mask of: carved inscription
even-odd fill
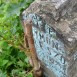
[[[32,27],[33,31],[33,34],[35,45],[36,50],[38,58],[45,64],[47,68],[51,70],[55,73],[56,77],[66,77],[67,73],[67,69],[68,63],[65,59],[64,57],[66,56],[63,43],[62,43],[58,37],[57,38],[56,33],[48,24],[44,23],[46,22],[44,21],[38,16],[34,14],[30,14],[24,19],[31,18],[32,19],[34,24],[33,25],[33,29]]]
[[[66,72],[67,68],[67,63],[61,53],[60,55],[59,53],[62,52],[63,48],[62,47],[62,44],[58,41],[61,41],[59,39],[55,39],[53,36],[53,35],[56,36],[55,32],[54,34],[54,31],[52,35],[48,34],[51,32],[46,33],[42,32],[40,32],[37,28],[33,27],[33,31],[35,43],[36,50],[37,50],[38,57],[41,61],[42,59],[42,62],[46,63],[45,64],[49,69],[54,71],[58,77],[62,77],[66,76],[67,70]],[[37,35],[36,33],[37,30]],[[61,46],[58,46],[60,45],[61,45]],[[60,49],[59,47],[61,47]]]

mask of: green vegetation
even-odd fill
[[[32,69],[30,65],[28,63],[28,58],[23,51],[26,50],[22,47],[24,47],[23,44],[23,35],[24,37],[22,26],[20,22],[20,15],[24,9],[25,9],[29,6],[32,1],[33,3],[33,0],[0,0],[0,77],[33,77],[32,74]]]

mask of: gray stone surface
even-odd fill
[[[48,77],[52,77],[50,76],[53,75],[53,77],[75,77],[77,76],[76,72],[77,74],[77,0],[35,0],[30,6],[29,8],[25,10],[22,14],[23,20],[26,20],[28,18],[32,19],[33,23],[33,35],[35,43],[35,44],[37,55],[40,61],[42,62],[45,73]]]
[[[76,13],[77,7],[77,0],[54,0],[55,1],[60,1],[57,3],[60,3],[60,5],[56,10],[55,6],[58,4],[54,5],[53,1],[52,3],[53,0],[49,0],[51,1],[47,0],[41,0],[43,1],[39,0],[34,2],[33,2],[28,9],[23,12],[23,16],[25,14],[34,13],[40,16],[51,26],[58,32],[56,33],[60,33],[58,34],[62,36],[59,38],[63,38],[62,39],[67,46],[67,47],[71,47],[70,51],[74,48],[76,47],[77,43],[77,31],[76,27],[77,17],[77,11]],[[62,6],[61,4],[62,2]]]
[[[57,9],[68,0],[35,0],[40,3],[41,3],[45,1],[45,3],[49,3],[48,2],[54,5],[55,5],[56,10]]]

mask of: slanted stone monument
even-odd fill
[[[33,33],[34,42],[38,59],[40,60],[42,68],[43,68],[43,72],[45,76],[46,77],[77,77],[77,0],[35,0],[30,6],[30,7],[25,10],[22,14],[23,21],[24,20],[31,19],[33,23],[32,29]]]

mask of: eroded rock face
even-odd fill
[[[48,71],[49,71],[49,75],[48,73],[47,77],[51,77],[50,73],[51,73],[52,70],[54,74],[54,76],[52,77],[75,77],[77,76],[76,72],[77,74],[77,65],[76,67],[77,61],[77,47],[76,49],[77,45],[77,0],[35,0],[30,6],[30,7],[23,12],[22,15],[23,20],[25,20],[29,18],[30,19],[32,19],[33,23],[33,33],[37,55],[39,59],[43,64],[43,65],[45,69],[43,70],[47,72]],[[47,67],[47,71],[46,70]]]
[[[36,1],[32,3],[30,7],[25,11],[22,13],[25,14],[34,13],[42,17],[46,22],[50,24],[50,26],[52,26],[58,33],[62,35],[63,39],[65,42],[63,43],[67,43],[65,44],[72,47],[76,44],[77,37],[77,33],[75,29],[75,31],[72,29],[75,27],[76,28],[75,26],[73,26],[76,22],[77,20],[77,11],[76,13],[77,5],[77,0],[36,0]],[[69,39],[72,39],[70,42]],[[59,7],[56,6],[60,5],[59,6]],[[74,27],[72,28],[71,26],[72,26]],[[75,44],[73,44],[74,42]],[[54,25],[51,25],[52,24]]]
[[[37,2],[41,2],[40,3],[45,1],[45,3],[48,2],[55,5],[55,8],[58,9],[63,3],[67,1],[68,0],[36,0]]]

